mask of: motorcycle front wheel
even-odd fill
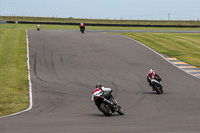
[[[119,113],[117,114],[124,115],[124,113],[123,109],[119,106],[118,108],[120,109],[116,112]]]
[[[81,28],[81,31],[84,35],[84,28]]]
[[[100,109],[101,109],[105,116],[111,116],[112,114],[111,108],[107,105],[105,103],[101,103],[100,105]]]
[[[154,86],[157,93],[158,94],[164,93],[163,92],[163,91],[161,87],[159,87],[156,83]]]

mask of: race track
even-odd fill
[[[79,32],[59,31],[38,31],[28,30],[30,49],[30,58],[31,76],[33,95],[33,107],[30,111],[17,115],[0,119],[0,132],[3,133],[97,133],[137,133],[200,133],[200,80],[182,71],[174,66],[152,51],[133,40],[119,35],[90,32],[83,34]],[[125,115],[121,116],[115,113],[112,117],[106,117],[99,111],[91,100],[91,93],[98,82],[102,83],[106,87],[111,87],[113,90],[113,94],[125,111]],[[159,95],[152,91],[146,80],[146,74],[149,68],[154,68],[161,76],[163,80],[164,90],[164,94]]]

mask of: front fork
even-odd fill
[[[117,111],[121,108],[120,107],[117,102],[114,98],[110,98],[112,99],[110,101],[104,98],[104,101],[110,105],[115,111]]]

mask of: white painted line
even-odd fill
[[[32,84],[30,74],[30,64],[29,60],[30,62],[29,55],[29,45],[28,36],[28,32],[26,29],[26,35],[27,49],[27,61],[28,73],[29,87],[29,108],[26,109],[22,111],[8,115],[0,117],[1,118],[3,118],[16,115],[23,113],[32,109],[33,104],[32,95]]]
[[[178,66],[176,65],[172,62],[171,62],[166,58],[154,50],[140,42],[132,38],[125,36],[121,35],[121,36],[132,40],[135,41],[140,44],[147,48],[155,53],[160,56],[168,62],[170,63],[179,69],[185,72],[190,75],[199,79],[200,79],[200,78],[184,70]],[[119,33],[118,35],[120,35]]]

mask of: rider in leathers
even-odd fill
[[[85,32],[85,24],[84,23],[80,23],[79,25],[80,29],[81,32],[81,28],[83,28]]]
[[[102,86],[99,82],[96,86],[95,90],[91,93],[93,94],[98,93],[102,93],[102,94],[107,92],[109,94],[102,95],[107,99],[113,98],[112,94],[111,96],[112,90],[111,88],[107,88],[103,87]],[[92,101],[94,101],[94,95],[92,95]]]
[[[37,28],[38,29],[40,29],[40,25],[38,23]]]
[[[150,69],[147,74],[147,81],[149,82],[149,86],[153,85],[151,84],[151,80],[154,79],[158,81],[158,82],[162,81],[161,77],[152,69]]]
[[[114,107],[118,105],[117,101],[115,100],[111,93],[112,93],[112,89],[111,88],[107,88],[103,87],[102,86],[99,82],[96,86],[95,90],[92,92],[92,102],[93,100],[98,108],[99,108],[95,101],[94,95],[97,94],[102,94],[103,97],[109,100],[113,99],[112,100],[114,105]]]

